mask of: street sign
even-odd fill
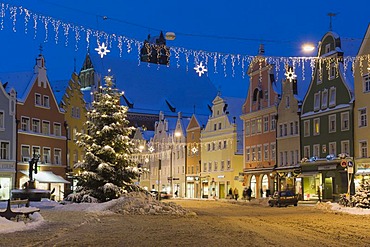
[[[353,166],[348,166],[347,169],[348,174],[353,174],[354,173],[354,169]]]
[[[347,161],[346,160],[342,160],[341,162],[341,166],[344,168],[347,167]]]
[[[351,161],[351,160],[347,162],[348,167],[353,167],[354,166],[353,161]]]

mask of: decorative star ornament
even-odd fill
[[[291,82],[297,77],[294,72],[292,67],[289,67],[286,71],[286,73],[284,75],[286,76],[286,80],[287,79]]]
[[[203,76],[201,75],[208,71],[204,65],[203,65],[201,61],[199,65],[198,63],[198,65],[194,67],[194,69],[196,72],[197,74],[198,72],[199,77]]]
[[[100,46],[100,43],[98,48],[95,48],[95,49],[101,57],[102,59],[106,54],[107,56],[108,51],[109,52],[111,51],[107,49],[109,48],[106,46],[105,45],[104,41]]]
[[[151,146],[150,146],[148,150],[152,153],[155,149]]]
[[[198,149],[195,147],[193,147],[192,150],[193,154],[197,153]]]

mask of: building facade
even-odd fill
[[[0,87],[0,200],[10,199],[11,195],[11,189],[13,189],[15,185],[16,179],[16,126],[16,93],[13,88],[9,89],[9,93],[8,94],[5,87],[1,82]]]
[[[241,118],[244,124],[244,172],[245,176],[244,181],[245,186],[252,188],[252,196],[257,198],[264,197],[277,188],[277,178],[273,170],[276,163],[276,126],[277,108],[279,96],[274,78],[273,65],[267,63],[263,56],[263,49],[260,47],[260,53],[250,65],[247,73],[250,78],[250,82],[247,97],[243,106]]]
[[[229,191],[234,191],[236,187],[240,194],[243,190],[242,181],[239,181],[239,175],[242,171],[243,164],[242,159],[242,137],[238,133],[238,128],[236,120],[241,114],[241,107],[243,103],[243,99],[223,98],[218,94],[213,101],[212,110],[212,114],[209,118],[206,127],[201,133],[202,152],[201,160],[202,168],[201,172],[202,176],[207,178],[207,183],[202,182],[202,191],[203,197],[223,199],[228,197]],[[241,135],[242,122],[238,121]]]
[[[341,161],[338,157],[339,153],[353,158],[353,106],[354,98],[347,80],[344,76],[343,53],[340,37],[335,32],[328,32],[323,36],[318,49],[318,60],[316,61],[314,73],[307,93],[304,99],[302,107],[301,124],[301,155],[306,161],[301,164],[303,181],[303,191],[304,199],[309,199],[316,198],[320,195],[325,200],[332,200],[339,196],[340,193],[346,193],[348,188],[347,173],[344,167],[341,166]]]

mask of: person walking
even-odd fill
[[[229,195],[230,199],[233,199],[233,192],[231,186],[229,190]]]
[[[252,191],[250,185],[247,190],[247,198],[249,202],[251,199]]]
[[[236,187],[234,190],[234,199],[237,200],[238,198],[238,190]]]

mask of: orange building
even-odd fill
[[[241,119],[243,120],[244,128],[244,185],[252,188],[252,197],[267,197],[276,187],[276,180],[273,171],[276,161],[276,122],[277,108],[279,96],[276,89],[276,83],[274,80],[273,65],[267,63],[263,56],[263,47],[261,46],[259,55],[252,61],[248,70],[248,75],[250,78],[250,84],[246,100],[242,108],[242,114]]]
[[[40,54],[36,60],[36,64],[33,71],[27,72],[11,73],[2,75],[1,81],[8,82],[10,86],[14,87],[17,92],[17,102],[16,117],[18,125],[17,128],[17,149],[16,147],[17,158],[16,187],[21,188],[25,183],[29,181],[29,160],[33,158],[37,158],[37,173],[33,174],[36,184],[37,189],[53,190],[53,196],[56,200],[60,200],[64,199],[65,184],[68,183],[64,178],[66,169],[66,135],[64,123],[64,112],[61,111],[55,99],[47,77],[44,57]]]

